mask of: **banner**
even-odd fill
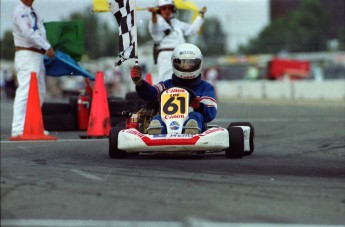
[[[44,23],[45,28],[47,33],[47,38],[54,49],[55,50],[59,50],[70,55],[76,62],[80,61],[81,57],[84,53],[85,50],[84,45],[84,23],[80,19],[75,21],[61,22],[50,22]]]
[[[81,76],[90,78],[91,80],[95,80],[95,77],[85,69],[82,67],[73,59],[67,54],[58,50],[54,52],[56,53],[54,58],[50,58],[45,55],[44,56],[44,63],[46,71],[46,75],[49,76],[57,76],[55,77],[64,76]]]

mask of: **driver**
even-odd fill
[[[175,86],[182,87],[192,90],[195,94],[195,99],[190,102],[189,114],[189,118],[184,125],[186,129],[184,131],[185,134],[197,134],[206,130],[205,123],[211,122],[216,117],[217,111],[217,105],[214,87],[208,82],[201,79],[201,74],[203,57],[199,48],[192,44],[187,43],[177,46],[174,50],[171,59],[173,70],[172,78],[158,83],[158,84],[152,86],[144,80],[142,80],[142,74],[140,66],[136,65],[130,70],[131,77],[136,86],[136,91],[140,97],[146,100],[158,100],[162,92],[167,89]],[[166,134],[166,128],[159,114],[154,116],[148,128],[148,134],[154,135],[163,133]]]

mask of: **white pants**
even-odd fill
[[[173,51],[163,51],[159,53],[157,61],[158,71],[159,78],[159,82],[162,81],[167,80],[172,78],[173,71],[172,69],[171,56]]]
[[[24,128],[26,109],[28,98],[28,93],[30,84],[31,72],[36,72],[37,79],[39,92],[40,102],[42,107],[46,91],[45,78],[45,69],[43,59],[43,55],[35,52],[24,50],[15,52],[15,67],[17,74],[18,86],[15,97],[13,108],[13,112],[12,133],[19,132],[23,132]]]

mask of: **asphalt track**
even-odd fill
[[[1,100],[1,226],[240,226],[321,226],[345,226],[345,103],[310,102],[267,102],[231,100],[219,103],[219,113],[215,123],[225,127],[232,121],[249,121],[255,126],[255,150],[253,154],[242,159],[226,159],[224,153],[201,155],[167,156],[147,155],[134,156],[123,160],[109,159],[107,152],[109,142],[105,139],[80,140],[78,136],[85,132],[50,132],[59,138],[54,142],[8,142],[12,112],[12,101]]]

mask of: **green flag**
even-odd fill
[[[84,25],[83,21],[79,20],[63,22],[48,22],[44,24],[47,34],[47,38],[52,46],[53,46],[54,50],[59,50],[70,55],[76,62],[80,61],[81,57],[84,53],[85,50],[84,45]]]

